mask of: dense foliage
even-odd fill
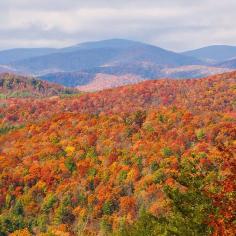
[[[74,89],[66,88],[62,86],[55,84],[53,84],[33,78],[25,77],[11,74],[7,73],[3,73],[5,74],[0,74],[0,98],[17,98],[22,97],[20,98],[33,97],[43,97],[66,94],[70,94],[79,93]]]
[[[84,94],[79,97],[65,98],[30,99],[7,99],[1,101],[0,116],[0,235],[45,235],[114,235],[118,236],[167,235],[193,236],[198,235],[235,235],[235,215],[236,207],[235,184],[236,164],[235,160],[236,146],[236,118],[235,114],[236,82],[236,73],[197,80],[172,81],[168,80],[144,82],[140,84],[92,94]]]

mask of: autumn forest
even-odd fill
[[[0,79],[0,236],[78,236],[96,235],[129,236],[208,236],[234,236],[236,231],[236,222],[235,218],[236,206],[235,182],[236,176],[236,71],[200,79],[182,79],[176,80],[164,79],[147,81],[132,85],[95,92],[87,93],[36,80],[5,74]]]

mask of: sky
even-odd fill
[[[77,44],[83,42],[114,38],[121,38],[145,42],[167,49],[177,51],[182,51],[196,48],[208,45],[219,44],[236,45],[236,0],[0,0],[0,49],[16,48],[23,47],[62,47]]]

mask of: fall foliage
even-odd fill
[[[233,236],[236,230],[235,221],[236,202],[235,189],[236,164],[235,160],[236,146],[236,72],[206,78],[190,80],[161,80],[144,82],[139,84],[90,94],[84,94],[78,97],[60,98],[4,99],[0,101],[0,235],[120,235],[218,235]]]
[[[21,76],[8,73],[0,73],[0,98],[24,98],[29,97],[27,98],[38,97],[44,97],[60,95],[67,95],[79,93],[76,89],[68,88],[55,84],[44,81],[39,80],[34,78],[26,77]]]

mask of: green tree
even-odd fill
[[[76,164],[74,162],[73,157],[68,157],[65,161],[65,165],[67,168],[71,173],[76,170]]]
[[[107,215],[111,215],[113,211],[113,205],[111,201],[106,201],[103,205],[102,209],[103,213],[103,214]]]
[[[41,208],[44,213],[48,213],[53,206],[57,201],[57,199],[54,194],[50,194],[45,198],[44,199],[44,200],[42,204]]]

